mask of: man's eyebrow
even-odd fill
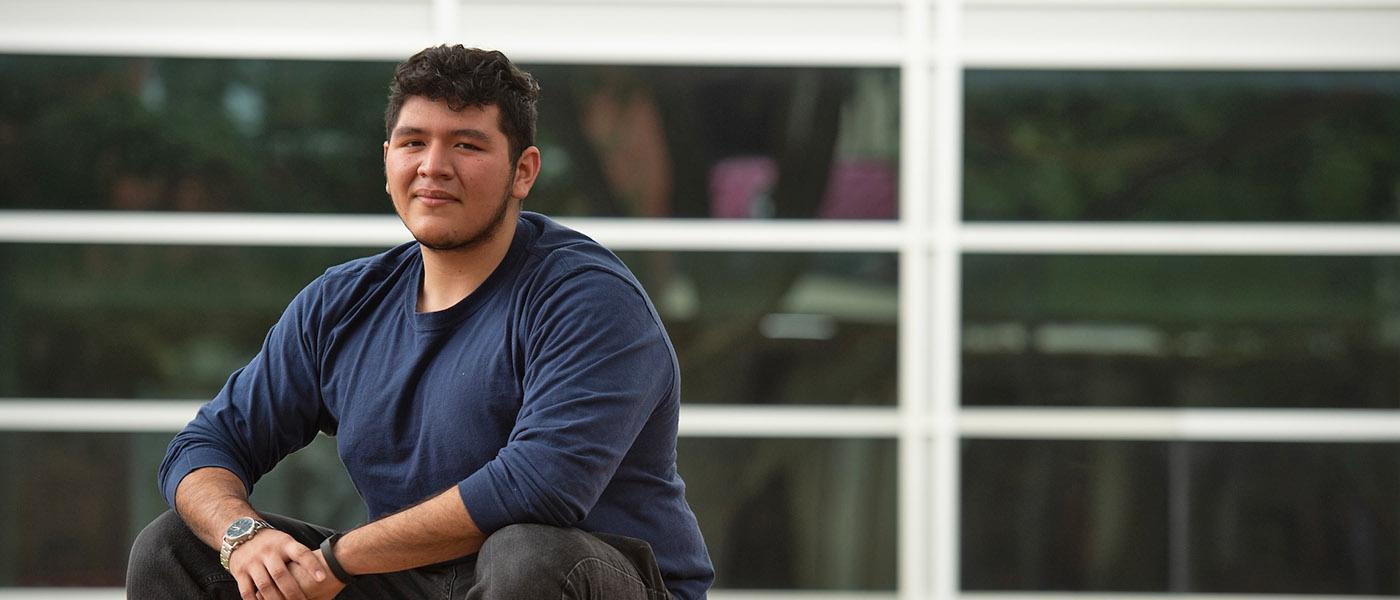
[[[463,137],[486,141],[491,139],[488,133],[481,130],[472,128],[456,129],[449,133],[453,137]],[[394,129],[392,133],[392,137],[411,136],[419,136],[424,135],[428,132],[421,128],[409,126],[401,126]]]
[[[452,137],[464,137],[476,139],[483,141],[489,141],[491,138],[487,133],[481,130],[468,128],[469,129],[457,129],[452,132]]]

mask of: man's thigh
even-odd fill
[[[579,529],[530,524],[518,524],[506,527],[492,534],[479,552],[473,581],[465,596],[466,600],[620,599],[655,600],[668,598],[649,546],[645,542],[615,536],[612,543]],[[645,556],[636,556],[625,546],[620,550],[613,541],[627,540],[644,550]]]

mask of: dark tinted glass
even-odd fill
[[[963,445],[962,536],[962,587],[969,590],[1135,591],[1150,592],[1394,595],[1400,590],[1394,565],[1400,558],[1400,447],[1395,444],[1307,444],[968,440]]]
[[[762,439],[682,438],[679,449],[679,469],[687,484],[687,497],[697,516],[717,571],[716,587],[746,589],[788,589],[893,590],[896,584],[896,443],[892,440],[850,439]]]
[[[688,498],[698,516],[720,574],[720,587],[761,588],[893,589],[895,557],[895,443],[889,440],[686,439],[679,448],[680,469],[688,484]],[[155,474],[171,434],[43,433],[0,432],[0,523],[7,533],[0,540],[0,586],[59,587],[122,585],[128,547],[143,526],[166,508],[155,485]],[[261,510],[297,517],[342,530],[363,522],[366,513],[337,458],[333,440],[323,436],[307,448],[294,454],[256,484],[252,502]]]
[[[894,404],[896,389],[898,290],[896,256],[888,254],[733,253],[729,252],[679,253],[625,253],[621,256],[643,283],[664,319],[682,366],[682,397],[687,403],[760,404]]]
[[[0,155],[0,208],[389,213],[382,167],[383,115],[393,62],[357,62],[0,56]],[[556,215],[758,218],[894,218],[897,203],[898,79],[895,69],[528,66],[542,84],[538,143],[544,154],[543,171],[526,206]]]
[[[47,587],[123,586],[128,550],[140,529],[167,508],[155,484],[155,476],[171,434],[61,433],[0,432],[0,523],[7,533],[0,537],[0,586]],[[365,511],[335,455],[334,441],[323,436],[306,449],[294,454],[255,486],[253,502],[259,509],[295,516],[337,528],[348,528],[364,521]]]
[[[1400,258],[1383,257],[1074,256],[969,255],[964,257],[962,395],[966,405],[1170,406],[1364,408],[1400,408],[1400,279]]]
[[[965,214],[970,220],[1400,221],[1400,98],[1400,73],[1041,71],[969,71],[965,78]]]
[[[155,398],[207,399],[257,351],[267,331],[298,291],[330,266],[375,250],[243,247],[2,245],[0,258],[0,322],[14,324],[0,328],[0,397]],[[641,279],[664,317],[681,362],[684,400],[705,403],[884,404],[894,403],[896,374],[897,261],[892,254],[713,253],[628,253],[624,258]]]
[[[0,396],[102,398],[208,398],[218,391],[230,374],[256,353],[266,333],[298,291],[330,266],[375,251],[368,249],[146,246],[3,245],[0,253],[0,321],[14,325],[0,328]]]

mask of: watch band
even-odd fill
[[[226,532],[221,541],[221,546],[219,556],[221,566],[227,571],[231,571],[230,564],[231,553],[237,548],[254,537],[261,529],[272,528],[270,524],[262,520],[249,517],[244,517],[234,521],[236,523],[244,519],[251,520],[251,530],[236,539],[230,539],[229,534]],[[231,530],[234,525],[230,525]]]
[[[337,533],[323,540],[320,546],[323,558],[334,576],[341,582],[349,584],[355,577],[346,571],[334,554],[334,545],[346,534],[342,533]]]

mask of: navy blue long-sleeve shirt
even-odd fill
[[[416,313],[423,261],[416,242],[331,268],[294,298],[250,363],[233,374],[223,388],[172,441],[158,475],[162,492],[172,507],[178,482],[193,469],[215,465],[233,471],[249,488],[285,456],[311,442],[319,430],[335,436],[340,456],[373,519],[401,510],[455,485],[476,524],[487,534],[511,523],[543,523],[640,538],[651,543],[671,594],[678,599],[702,599],[713,578],[712,566],[675,466],[679,389],[678,363],[662,323],[639,283],[614,255],[591,240],[540,215],[522,212],[508,254],[479,288],[455,306],[439,312]]]

